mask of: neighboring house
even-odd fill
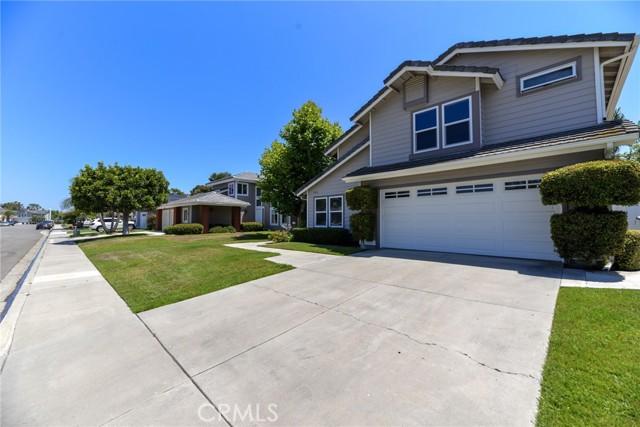
[[[51,212],[48,210],[32,210],[22,209],[14,214],[12,218],[18,223],[26,224],[35,223],[33,217],[35,216],[44,217],[45,220],[51,220]]]
[[[250,204],[242,210],[242,215],[241,222],[258,222],[262,223],[265,229],[278,229],[289,226],[289,218],[280,214],[275,210],[271,208],[269,204],[261,201],[261,190],[257,185],[259,178],[258,174],[251,172],[242,172],[226,178],[222,178],[205,184],[217,192],[239,200],[244,201]]]
[[[240,231],[241,218],[241,210],[250,205],[246,202],[212,191],[182,198],[162,205],[158,209],[156,215],[156,230],[164,230],[167,226],[184,223],[201,223],[204,227],[204,233],[208,232],[211,226],[220,225],[231,225],[238,231]]]
[[[136,228],[143,230],[147,228],[148,220],[149,215],[153,214],[155,215],[157,211],[153,210],[151,211],[136,211],[133,215],[133,219],[136,225]],[[167,204],[181,199],[187,197],[186,195],[169,194]]]
[[[639,127],[628,121],[613,121],[616,105],[636,52],[639,38],[632,34],[611,33],[462,43],[454,45],[433,61],[405,61],[385,79],[383,88],[351,117],[353,126],[329,147],[324,154],[337,158],[334,164],[298,190],[297,194],[307,199],[308,227],[349,227],[350,212],[345,203],[345,190],[363,184],[379,190],[379,205],[375,246],[381,247],[476,254],[524,258],[558,260],[550,236],[549,217],[563,207],[542,205],[537,187],[543,173],[570,164],[611,157],[614,147],[633,143],[638,137]]]

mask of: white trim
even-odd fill
[[[610,97],[609,102],[606,106],[606,114],[607,120],[612,120],[614,116],[616,105],[629,72],[638,49],[638,45],[640,42],[640,36],[636,35],[632,43],[627,52],[628,56],[622,62],[618,71],[618,76],[614,84]]]
[[[375,101],[364,110],[356,116],[350,121],[354,122],[358,122],[365,114],[369,112],[380,102],[387,96],[393,92],[395,91],[387,86],[387,90],[380,95]]]
[[[425,152],[434,151],[440,149],[440,115],[439,111],[440,109],[438,105],[427,108],[423,110],[417,111],[412,114],[413,123],[413,127],[412,131],[413,135],[413,153],[421,153]],[[417,150],[417,133],[432,130],[435,128],[436,132],[436,146],[432,148]],[[422,113],[427,112],[435,109],[436,115],[436,126],[418,131],[416,129],[416,116]]]
[[[618,136],[587,140],[579,143],[565,144],[537,149],[532,149],[510,152],[499,155],[494,155],[477,158],[470,158],[451,161],[436,164],[405,169],[350,177],[342,177],[343,182],[348,183],[400,177],[408,176],[475,167],[530,159],[541,158],[564,154],[568,154],[593,150],[600,148],[605,149],[610,142],[615,146],[633,144],[638,137],[638,134],[627,134]]]
[[[408,72],[427,72],[429,66],[405,66],[396,73],[392,79],[388,81],[385,85],[389,87],[405,73]]]
[[[249,194],[249,183],[245,182],[238,181],[236,184],[236,196],[248,196]],[[240,193],[240,186],[242,185],[246,186],[246,193]]]
[[[525,94],[531,91],[544,87],[568,80],[577,78],[578,74],[577,65],[577,61],[571,61],[554,67],[547,68],[538,72],[520,77],[519,82],[519,88],[520,94]],[[569,76],[563,77],[526,88],[524,86],[525,81],[561,70],[570,67],[573,74]]]
[[[327,196],[327,227],[332,228],[344,228],[344,198],[341,194],[337,196]],[[341,220],[340,225],[331,225],[331,214],[340,212],[341,216]],[[331,210],[331,199],[337,199],[338,197],[341,201],[341,207],[340,211],[335,210],[335,211]]]
[[[370,110],[369,115],[369,162],[369,166],[372,166],[372,139],[373,141],[372,134],[372,113]]]
[[[332,154],[335,149],[337,148],[362,128],[362,125],[358,124],[356,124],[356,128],[355,126],[352,131],[342,135],[340,138],[342,138],[340,142],[336,145],[326,150],[325,150],[324,154],[328,156]]]
[[[442,146],[443,148],[454,147],[465,145],[473,143],[473,132],[472,109],[472,101],[471,96],[467,96],[456,100],[445,103],[441,105],[442,111],[442,123],[443,137]],[[469,141],[452,144],[447,144],[446,133],[446,127],[452,125],[453,125],[469,121]],[[461,120],[454,122],[450,123],[446,123],[445,108],[448,105],[456,103],[463,101],[464,100],[468,100],[468,119]]]
[[[504,81],[499,73],[470,72],[472,71],[465,72],[457,71],[446,71],[434,70],[432,66],[427,66],[427,73],[432,76],[439,76],[460,77],[475,78],[477,79],[482,78],[486,78],[491,79],[497,88],[497,89],[501,89],[504,83]]]
[[[324,173],[319,177],[311,182],[303,188],[299,190],[295,195],[299,197],[305,192],[315,185],[315,184],[323,179],[335,170],[335,168],[330,168]],[[343,159],[340,159],[340,165],[343,165],[356,155],[366,148],[370,146],[370,140],[364,144],[359,148]]]
[[[593,51],[594,61],[595,82],[596,104],[597,124],[602,123],[604,115],[603,111],[604,111],[603,105],[604,97],[604,81],[602,73],[602,67],[600,61],[599,47],[594,47],[594,53]]]
[[[486,47],[464,48],[459,48],[454,50],[436,64],[437,66],[445,63],[453,57],[459,54],[472,53],[495,52],[514,51],[537,50],[560,49],[588,48],[591,47],[623,47],[627,46],[632,42],[626,41],[617,42],[613,41],[601,41],[597,42],[583,42],[561,43],[553,43],[522,45],[511,45]]]
[[[188,207],[182,207],[181,212],[181,217],[182,223],[191,223],[191,219],[190,214],[191,209],[187,206]],[[185,219],[185,212],[187,217],[185,221]]]
[[[329,214],[329,202],[327,196],[320,197],[314,197],[313,202],[313,222],[314,228],[328,228],[330,223]],[[325,213],[325,225],[318,225],[317,220],[317,213]],[[317,211],[317,200],[325,200],[325,211]]]
[[[270,215],[269,222],[270,226],[276,226],[280,225],[281,220],[281,216],[279,212],[276,210],[272,208],[270,210]],[[274,214],[276,217],[276,221],[274,224],[273,220]]]

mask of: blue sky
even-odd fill
[[[408,2],[324,2],[234,3],[212,2],[1,2],[1,201],[34,202],[55,210],[67,195],[69,182],[85,164],[95,165],[100,161],[155,168],[164,172],[171,185],[187,192],[194,186],[205,182],[212,171],[259,171],[258,158],[290,119],[292,111],[309,99],[319,103],[326,117],[348,129],[350,116],[382,87],[382,80],[404,59],[432,60],[456,42],[595,32],[640,32],[640,2]],[[640,56],[633,66],[619,104],[628,119],[640,120]]]

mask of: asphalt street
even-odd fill
[[[16,226],[0,227],[0,280],[4,279],[11,270],[38,241],[42,237],[42,233],[48,234],[48,230],[41,231],[35,229],[35,225],[14,225]]]

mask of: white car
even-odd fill
[[[105,229],[104,228],[99,218],[93,220],[90,225],[89,228],[96,231],[101,232]],[[104,221],[106,227],[111,228],[112,222],[117,219],[106,217]],[[135,229],[135,223],[130,220],[128,224],[128,228],[130,231]],[[116,229],[122,230],[123,226],[123,221],[118,219],[118,224]]]

